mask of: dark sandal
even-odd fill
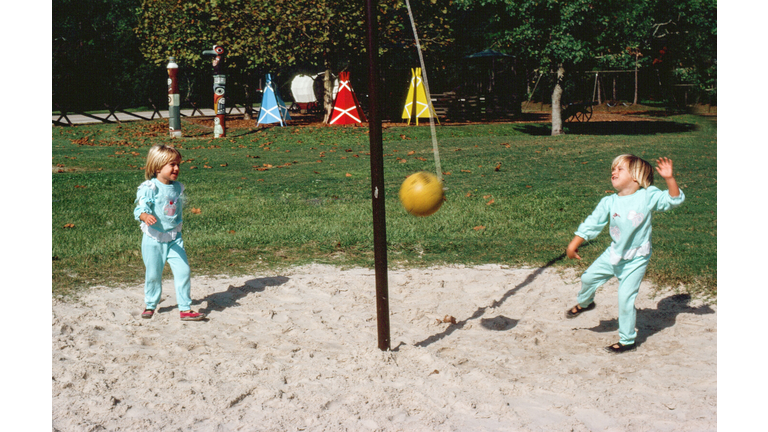
[[[148,319],[152,318],[154,314],[154,310],[148,309],[146,309],[142,312],[141,317],[147,319]]]
[[[624,345],[618,342],[604,348],[608,352],[617,354],[622,353],[626,351],[636,351],[636,344],[632,344]]]
[[[576,317],[582,313],[591,310],[595,308],[596,304],[594,301],[593,303],[592,303],[586,307],[582,307],[578,304],[573,307],[566,312],[566,317],[570,319]]]

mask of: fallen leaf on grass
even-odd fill
[[[411,151],[407,152],[407,155],[412,155],[416,153],[415,151]]]
[[[233,230],[229,230],[228,233],[231,234],[235,234],[235,231]]]
[[[347,177],[351,177],[353,176],[349,173],[346,173],[345,176]]]
[[[492,199],[490,201],[486,203],[486,205],[490,205],[494,203],[495,201],[496,200]]]
[[[201,214],[201,209],[199,208],[193,208],[189,211],[191,211],[191,213],[196,214]]]
[[[466,197],[470,197],[473,195],[471,194],[473,193],[469,192],[464,196]]]
[[[477,231],[485,229],[485,226],[479,225],[481,226],[477,226],[473,228],[473,229]]]
[[[219,165],[222,167],[227,167],[228,165],[228,163],[224,163]]]
[[[501,163],[498,163],[495,168],[495,171],[500,171],[501,165]]]
[[[63,225],[63,228],[74,228],[75,226],[74,224],[70,223]]]

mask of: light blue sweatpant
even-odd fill
[[[634,344],[637,333],[635,329],[636,318],[635,300],[650,259],[650,255],[637,257],[629,260],[623,260],[616,265],[610,264],[610,247],[587,269],[581,277],[582,285],[581,289],[577,296],[577,301],[581,307],[588,307],[594,300],[596,289],[615,276],[619,279],[618,296],[618,302],[619,310],[618,315],[620,343],[624,345]]]
[[[174,278],[175,288],[178,306],[180,311],[190,310],[191,304],[190,291],[191,293],[190,269],[180,234],[173,242],[162,243],[144,234],[142,241],[142,254],[146,269],[145,278],[145,298],[146,308],[154,310],[159,302],[162,294],[162,274],[166,261],[170,265]]]

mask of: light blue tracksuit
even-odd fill
[[[142,255],[146,270],[145,275],[145,297],[146,309],[155,310],[162,294],[162,274],[165,263],[169,263],[174,277],[175,289],[179,310],[184,311],[190,310],[191,304],[190,291],[191,293],[190,270],[181,235],[182,221],[182,210],[184,199],[184,187],[179,181],[166,185],[155,178],[144,182],[139,186],[135,203],[134,216],[137,221],[142,212],[156,217],[157,222],[150,226],[142,221],[141,228],[144,234],[142,240]]]
[[[636,319],[636,311],[634,303],[651,255],[652,211],[665,211],[676,207],[684,201],[685,195],[681,189],[679,197],[671,197],[667,191],[662,191],[653,185],[645,189],[640,189],[630,196],[620,196],[616,194],[601,199],[595,210],[578,228],[575,234],[587,240],[595,238],[608,223],[612,243],[606,250],[581,276],[582,286],[577,296],[579,306],[586,307],[593,302],[596,290],[614,276],[618,278],[619,329],[620,343],[624,345],[634,344],[637,333],[635,329]]]

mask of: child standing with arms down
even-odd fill
[[[610,224],[609,232],[612,239],[611,245],[581,276],[582,286],[577,296],[578,304],[565,313],[568,319],[595,308],[594,298],[596,290],[615,275],[619,281],[618,293],[619,301],[619,342],[606,347],[608,352],[619,353],[635,349],[636,329],[636,310],[634,305],[637,294],[651,256],[652,211],[665,211],[681,205],[685,198],[673,175],[673,161],[665,157],[658,159],[656,171],[665,179],[669,191],[662,191],[653,185],[653,167],[647,162],[634,155],[624,154],[615,158],[611,167],[611,182],[617,193],[601,199],[595,210],[578,228],[566,251],[567,257],[581,260],[577,250],[584,241],[593,239],[600,233],[606,224]]]
[[[190,285],[190,270],[181,234],[182,224],[182,209],[184,201],[184,186],[177,181],[181,162],[181,155],[175,148],[164,145],[154,145],[148,152],[145,170],[145,181],[138,188],[134,213],[135,219],[142,222],[140,226],[143,232],[142,247],[142,256],[146,267],[145,280],[145,299],[146,307],[141,316],[148,319],[153,317],[162,293],[162,274],[165,263],[168,262],[174,275],[175,288],[181,321],[198,321],[203,319],[205,315],[191,310]]]

